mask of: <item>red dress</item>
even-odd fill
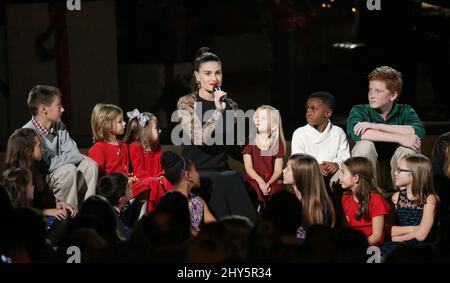
[[[370,221],[367,221],[362,218],[359,220],[355,219],[356,214],[360,206],[359,205],[351,194],[347,194],[342,197],[342,204],[345,216],[346,216],[348,226],[356,230],[362,231],[367,238],[372,234],[372,219],[377,216],[384,215],[388,214],[389,209],[388,205],[381,195],[372,192],[369,202],[369,209]],[[382,237],[377,245],[383,243],[384,239],[384,233]]]
[[[122,173],[128,176],[129,174],[129,160],[128,147],[126,143],[119,141],[117,145],[114,145],[104,141],[98,141],[89,149],[88,156],[97,162],[99,170],[99,178],[105,175],[113,173]],[[148,188],[145,183],[141,182],[137,182],[132,185],[131,190],[134,191],[142,191]]]
[[[129,145],[130,154],[130,158],[134,174],[145,186],[141,187],[132,188],[133,197],[137,195],[146,189],[150,189],[150,193],[148,205],[148,211],[153,211],[161,198],[166,192],[171,191],[173,187],[164,175],[164,171],[161,164],[162,154],[163,153],[159,144],[155,150],[145,151],[139,142],[135,141]]]
[[[285,153],[283,145],[280,140],[278,151],[271,155],[269,151],[262,151],[255,145],[250,144],[245,146],[241,154],[247,154],[251,155],[253,168],[260,177],[266,182],[270,180],[273,174],[275,161],[278,158],[283,158]],[[267,196],[264,196],[257,182],[252,178],[248,175],[244,175],[244,180],[251,185],[251,187],[257,192],[258,201],[264,204],[266,200]],[[271,184],[271,189],[268,198],[269,198],[276,193],[282,190],[284,186],[281,178]]]

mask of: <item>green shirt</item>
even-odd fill
[[[370,108],[369,104],[362,104],[354,106],[351,110],[349,116],[347,120],[347,133],[355,142],[360,141],[361,137],[356,135],[353,130],[355,126],[358,122],[362,122],[381,123],[389,125],[407,125],[413,127],[416,135],[422,139],[425,135],[425,130],[424,126],[422,122],[415,111],[410,105],[404,104],[397,104],[395,102],[391,111],[388,115],[386,120],[378,113],[374,109]]]

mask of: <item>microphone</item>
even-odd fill
[[[217,82],[213,87],[213,91],[221,91],[221,89],[219,85],[218,84]],[[225,101],[227,97],[226,95],[225,95],[221,97],[220,100],[221,102],[225,102]]]

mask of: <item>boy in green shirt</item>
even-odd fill
[[[421,140],[425,135],[425,129],[423,124],[412,107],[406,104],[396,104],[402,89],[402,84],[401,73],[390,67],[386,66],[382,66],[377,68],[369,74],[368,78],[369,82],[369,89],[368,96],[369,104],[362,104],[354,106],[351,110],[347,122],[347,133],[356,143],[351,154],[353,156],[362,156],[367,158],[372,162],[375,170],[378,156],[375,145],[376,142],[384,142],[397,144],[397,148],[394,153],[390,161],[392,178],[397,170],[398,160],[406,155],[420,152],[421,144]]]

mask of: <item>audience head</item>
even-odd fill
[[[196,188],[200,187],[200,177],[195,165],[193,162],[186,158],[170,151],[168,151],[163,153],[162,162],[161,160],[162,166],[165,170],[165,175],[168,181],[175,186],[183,182],[187,183],[190,188]]]
[[[128,177],[121,173],[111,173],[100,178],[98,182],[97,189],[97,194],[102,196],[106,198],[110,203],[112,205],[120,209],[132,198],[131,193],[130,186],[128,182]]]

